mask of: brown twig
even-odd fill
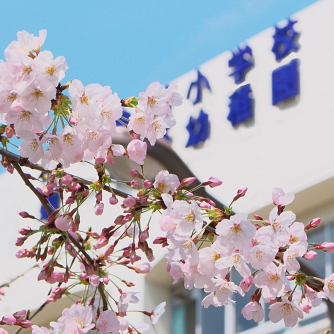
[[[34,170],[38,170],[42,172],[50,174],[53,170],[48,170],[42,167],[41,165],[30,162],[28,158],[23,158],[5,149],[0,147],[0,155],[2,155],[7,158],[7,160],[13,164],[15,169],[15,163],[21,166],[29,168]],[[124,198],[128,197],[130,195],[126,193],[108,186],[104,185],[103,189],[108,192],[113,193],[118,196]],[[69,173],[67,174],[76,179],[78,183],[86,185],[90,185],[93,182]]]
[[[15,169],[19,174],[23,180],[26,185],[27,186],[28,186],[37,197],[38,198],[48,214],[49,216],[52,212],[48,205],[48,202],[45,196],[40,193],[32,184],[29,180],[26,175],[22,170],[18,162],[14,161],[11,161]]]
[[[44,302],[34,313],[29,316],[27,320],[31,320],[32,319],[40,312],[41,312],[48,303],[46,302]],[[21,327],[17,329],[13,334],[18,334],[23,328]]]
[[[11,161],[15,169],[19,174],[25,183],[32,191],[38,198],[45,209],[49,216],[52,212],[48,205],[48,202],[45,196],[43,195],[34,187],[20,167],[19,162],[15,161]],[[70,240],[79,250],[85,257],[89,263],[94,269],[94,261],[86,251],[82,245],[73,237],[69,234],[68,233],[68,237]],[[103,286],[102,288],[101,283],[98,288],[99,291],[103,302],[103,310],[107,310],[108,308],[107,300],[104,291]],[[40,312],[45,305],[43,304],[37,311]],[[80,180],[88,183],[90,182],[82,179]],[[33,314],[35,315],[36,312]],[[19,331],[18,329],[17,334]]]
[[[28,269],[28,270],[14,278],[9,281],[9,282],[1,284],[0,287],[0,288],[5,287],[9,287],[11,283],[12,283],[18,279],[23,276],[31,270],[40,266],[37,264],[32,267]]]

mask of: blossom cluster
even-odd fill
[[[211,199],[198,196],[195,191],[204,186],[217,187],[223,182],[213,176],[201,184],[194,176],[182,180],[165,170],[158,173],[153,181],[145,178],[144,169],[130,171],[131,180],[118,180],[133,190],[138,190],[136,195],[128,195],[112,188],[115,181],[108,172],[107,163],[114,164],[114,158],[126,155],[131,160],[142,166],[145,162],[147,147],[146,139],[152,146],[166,134],[166,129],[176,124],[170,108],[182,104],[182,96],[176,92],[177,86],[172,83],[168,88],[155,81],[139,96],[121,100],[109,87],[98,84],[83,85],[82,81],[74,80],[62,85],[60,81],[64,79],[67,66],[64,56],[55,58],[51,52],[41,50],[47,31],[41,30],[38,37],[23,31],[18,33],[18,40],[11,43],[5,51],[6,62],[0,62],[0,120],[4,125],[0,127],[0,140],[5,149],[14,135],[23,140],[18,150],[21,156],[33,163],[41,163],[43,189],[32,185],[36,178],[22,172],[21,176],[39,199],[47,212],[47,219],[43,221],[24,211],[19,213],[22,218],[36,220],[39,225],[34,229],[28,226],[20,229],[16,244],[20,248],[32,236],[33,247],[20,249],[16,254],[17,258],[32,258],[42,266],[37,279],[53,285],[44,303],[52,303],[71,293],[72,288],[83,286],[82,298],[64,311],[58,321],[50,324],[51,329],[35,326],[25,310],[1,317],[0,324],[31,327],[34,334],[86,333],[95,330],[101,333],[141,333],[148,329],[148,324],[132,324],[128,312],[139,312],[150,318],[153,329],[157,331],[157,321],[164,311],[165,303],[161,303],[151,312],[129,309],[139,301],[138,292],[131,291],[135,284],[118,273],[120,267],[132,273],[145,274],[150,273],[155,244],[166,248],[167,269],[175,283],[182,278],[186,289],[203,289],[207,294],[202,303],[203,307],[227,305],[235,293],[244,296],[246,292],[253,291],[249,302],[241,312],[247,320],[262,321],[265,316],[263,304],[270,304],[268,318],[275,323],[283,320],[286,326],[293,326],[324,299],[334,302],[334,273],[326,278],[310,277],[302,272],[299,259],[313,260],[319,251],[334,252],[334,243],[308,244],[306,230],[319,226],[320,218],[316,218],[306,225],[297,221],[294,212],[284,210],[294,199],[294,194],[285,194],[281,188],[273,189],[272,198],[274,206],[267,220],[255,215],[253,220],[243,213],[233,214],[232,204],[246,194],[247,188],[239,189],[228,207],[219,210]],[[87,230],[83,230],[81,223],[81,207],[91,195],[95,197],[94,213],[99,217],[104,211],[104,198],[106,192],[110,192],[109,205],[121,205],[123,212],[100,231],[94,224]],[[97,175],[94,182],[67,173],[66,168],[84,159],[92,160]],[[126,148],[113,142],[118,133],[116,120],[126,126],[130,141]],[[11,161],[14,155],[3,149],[2,163],[12,172],[12,164],[22,160]],[[159,223],[162,235],[150,239],[150,227]],[[58,195],[61,200],[61,207],[53,207],[49,199],[51,195]],[[145,213],[161,213],[159,219],[142,219]],[[123,117],[123,107],[133,110],[128,120]],[[0,328],[0,334],[8,333]]]
[[[171,106],[178,106],[183,102],[180,94],[176,92],[177,86],[173,84],[167,88],[157,82],[150,84],[145,92],[140,93],[140,98],[134,98],[124,101],[125,106],[136,106],[134,114],[130,118],[128,129],[135,141],[130,143],[126,151],[121,145],[112,145],[112,138],[118,135],[116,128],[116,121],[122,118],[123,110],[120,98],[109,87],[98,84],[90,84],[85,87],[81,81],[75,79],[62,86],[60,82],[65,77],[65,73],[68,68],[65,58],[61,56],[55,58],[50,51],[41,51],[46,35],[46,30],[41,30],[38,37],[23,31],[17,34],[18,40],[11,42],[5,51],[6,62],[0,62],[0,122],[6,125],[5,130],[8,140],[15,135],[23,140],[19,148],[20,155],[27,158],[34,163],[41,161],[42,166],[50,170],[56,167],[59,163],[65,168],[84,159],[103,158],[113,163],[114,156],[128,155],[129,158],[141,164],[146,155],[146,143],[136,139],[140,135],[142,140],[147,137],[152,145],[166,134],[166,128],[172,127],[175,123],[171,111]],[[69,96],[63,94],[67,88]]]
[[[160,218],[160,229],[167,232],[165,243],[169,245],[167,257],[168,262],[167,269],[176,283],[182,277],[185,289],[200,288],[209,294],[201,301],[204,307],[214,306],[219,307],[227,304],[235,292],[242,296],[254,287],[250,302],[243,308],[242,313],[247,320],[262,321],[265,315],[262,304],[269,303],[269,319],[275,323],[283,319],[286,326],[291,327],[296,325],[298,319],[303,319],[305,313],[309,313],[311,308],[319,305],[324,297],[333,301],[333,282],[334,274],[324,280],[319,279],[324,285],[323,292],[313,288],[308,281],[308,277],[301,272],[299,258],[310,260],[317,256],[316,249],[326,250],[324,244],[309,248],[305,230],[320,224],[320,218],[315,219],[308,225],[295,221],[296,215],[290,211],[283,211],[286,205],[290,204],[294,198],[293,194],[285,194],[281,188],[274,188],[272,196],[275,206],[270,213],[269,219],[265,220],[258,216],[253,219],[248,219],[247,214],[239,213],[231,215],[230,211],[219,212],[210,201],[199,198],[188,192],[188,199],[181,200],[176,188],[180,184],[175,175],[166,174],[157,184],[162,193],[162,198],[167,208]],[[205,228],[214,224],[217,237],[211,240],[205,236]],[[241,280],[239,286],[232,281],[231,275],[237,273]],[[234,201],[244,195],[247,189],[238,191]],[[201,248],[197,245],[202,241],[210,242],[210,246]]]

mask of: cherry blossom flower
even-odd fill
[[[45,327],[39,327],[35,325],[33,325],[32,328],[32,334],[46,334],[50,332],[50,330]],[[5,334],[1,332],[1,331],[0,329],[0,334]]]
[[[203,218],[199,207],[195,201],[192,201],[189,203],[185,201],[175,201],[172,205],[172,210],[170,214],[171,218],[175,220],[176,224],[176,233],[189,235],[193,230],[200,231],[202,227],[203,223]]]
[[[294,199],[294,194],[292,193],[285,194],[284,191],[280,188],[273,188],[272,196],[273,202],[274,204],[278,206],[278,205],[285,206],[291,203]]]
[[[330,301],[334,303],[334,273],[327,277],[325,279],[324,286],[323,290],[326,295],[326,296]]]
[[[129,159],[139,164],[139,165],[143,165],[146,157],[147,148],[147,144],[146,143],[141,141],[141,140],[134,139],[128,144],[127,148],[127,152]]]
[[[37,84],[38,83],[34,81],[24,89],[20,94],[22,97],[22,107],[26,110],[32,111],[35,110],[41,115],[45,115],[49,111],[51,107],[51,100],[56,97],[56,88],[52,86],[46,88],[41,86]]]
[[[166,302],[162,302],[152,311],[150,317],[153,329],[155,333],[159,333],[157,331],[157,324],[160,317],[164,314],[165,310]]]
[[[81,329],[83,333],[87,332],[90,329],[94,327],[94,325],[92,322],[92,311],[91,307],[78,304],[73,304],[70,309],[67,308],[63,310],[62,315],[62,316],[58,321],[61,327],[71,324],[71,325],[76,325]],[[71,329],[72,331],[72,326],[71,327],[70,325]]]
[[[153,115],[162,116],[169,114],[170,108],[168,102],[170,99],[170,94],[165,88],[165,87],[158,82],[153,82],[147,87],[146,91],[139,94],[140,98],[139,103],[144,109],[148,116],[153,117]]]
[[[286,250],[283,257],[284,265],[284,266],[288,272],[293,274],[298,270],[300,269],[300,264],[298,260],[297,261],[297,257],[302,257],[305,253],[307,249],[303,244],[293,244]]]
[[[68,231],[71,227],[72,229],[73,224],[73,220],[71,216],[65,213],[57,218],[56,218],[55,222],[55,226],[62,231]]]
[[[244,293],[239,286],[230,281],[228,281],[218,275],[218,277],[212,279],[213,285],[205,289],[206,292],[212,292],[204,298],[201,304],[206,308],[211,305],[218,306],[227,305],[229,298],[234,292],[238,292],[243,297]]]
[[[277,213],[277,207],[275,207],[270,213],[269,220],[270,218],[271,228],[273,229],[274,237],[277,241],[279,241],[282,246],[286,244],[289,240],[289,227],[295,220],[296,219],[296,215],[290,211],[288,211],[284,212],[279,215]]]
[[[17,41],[12,41],[9,45],[5,50],[5,55],[6,59],[11,59],[12,57],[16,57],[20,55],[24,56],[28,56],[31,51],[39,50],[43,44],[47,35],[47,31],[45,29],[39,31],[39,35],[38,37],[31,34],[24,30],[17,33]]]
[[[170,193],[168,192],[174,193],[177,188],[179,187],[180,183],[180,182],[177,175],[173,174],[169,174],[168,170],[163,170],[158,173],[155,178],[154,187],[163,193]]]
[[[227,257],[223,257],[218,260],[217,262],[217,266],[219,269],[219,265],[222,264],[226,266],[227,267],[233,267],[239,272],[242,277],[248,277],[251,275],[251,271],[247,264],[247,263],[244,257],[239,253],[233,253],[233,254]]]
[[[239,249],[246,249],[251,247],[251,239],[255,236],[256,229],[252,223],[247,220],[247,214],[236,214],[233,216],[231,216],[230,220],[225,219],[218,224],[216,228],[216,232],[219,236],[219,242],[223,245],[227,247],[236,247]]]
[[[65,59],[62,55],[58,57],[54,60],[53,54],[49,51],[41,51],[32,64],[32,70],[36,71],[36,76],[35,80],[41,87],[46,88],[49,86],[56,87],[61,80],[65,77],[65,72],[68,67]]]
[[[128,131],[134,131],[136,134],[141,135],[141,139],[143,140],[145,138],[150,122],[151,119],[144,113],[140,111],[136,110],[136,112],[129,117],[129,122],[127,126]]]
[[[281,265],[276,266],[274,263],[271,263],[264,268],[263,272],[258,273],[254,279],[254,284],[258,287],[262,288],[262,294],[264,298],[274,299],[274,298],[282,296],[282,295],[287,284],[285,280],[285,271],[283,266]]]
[[[28,157],[31,162],[36,163],[44,156],[44,152],[42,144],[42,141],[40,140],[38,135],[32,133],[26,132],[24,134],[24,141],[23,141],[18,149],[19,152],[22,157]]]
[[[262,305],[255,301],[252,301],[247,304],[244,307],[241,312],[245,319],[250,320],[254,320],[255,322],[259,322],[263,320],[265,315]]]
[[[139,302],[139,298],[135,295],[139,292],[121,292],[121,295],[118,304],[118,310],[121,315],[125,317],[128,306],[129,303],[137,303]]]
[[[276,323],[283,319],[286,327],[291,327],[295,326],[298,320],[298,318],[303,319],[304,316],[301,307],[290,301],[286,298],[282,296],[282,302],[276,302],[269,307],[269,312],[268,316],[269,318],[272,322]]]

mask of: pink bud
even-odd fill
[[[7,126],[5,130],[7,138],[10,139],[15,135],[15,131],[13,127],[12,128],[13,124],[12,126]]]
[[[254,218],[257,220],[263,220],[263,218],[261,216],[254,214]]]
[[[22,211],[18,214],[23,218],[28,218],[37,219],[33,216],[32,216],[26,212],[24,211]]]
[[[23,328],[30,328],[33,324],[32,322],[26,319],[21,320],[19,323],[16,324]]]
[[[98,240],[96,244],[95,244],[93,248],[95,249],[95,250],[103,247],[108,244],[108,240],[109,241],[106,237],[102,236],[98,239]]]
[[[73,181],[73,177],[67,174],[68,175],[65,175],[62,179],[62,184],[64,185],[68,185],[72,183]]]
[[[75,197],[71,196],[69,197],[68,197],[65,203],[66,205],[73,204],[75,201]]]
[[[149,273],[151,269],[151,265],[148,263],[143,263],[143,264],[137,266],[133,269],[137,272],[135,273]]]
[[[138,180],[132,180],[131,182],[131,186],[133,189],[137,189],[139,187],[139,183]]]
[[[133,207],[136,203],[136,201],[134,197],[132,196],[128,196],[125,200],[124,198],[123,205],[125,205],[127,207]]]
[[[102,280],[105,285],[108,285],[109,281],[109,278],[107,274],[106,276],[104,276]]]
[[[95,159],[95,164],[101,164],[105,162],[105,159],[101,156],[97,157]]]
[[[23,228],[18,231],[21,235],[23,235],[27,236],[31,234],[32,230],[28,225],[27,227]]]
[[[183,179],[178,188],[186,187],[193,183],[196,179],[196,177],[189,177],[184,179]]]
[[[199,206],[202,208],[209,209],[211,208],[211,205],[208,203],[204,201],[202,201]]]
[[[27,238],[27,236],[23,236],[25,237],[21,237],[17,238],[15,245],[18,246],[22,246],[26,240]]]
[[[251,276],[243,278],[239,285],[241,289],[245,292],[247,292],[251,289],[253,282],[253,277],[251,274]]]
[[[109,164],[113,164],[114,162],[114,157],[112,151],[108,150],[107,152],[106,159],[107,157],[107,161]]]
[[[149,236],[148,230],[143,231],[140,235],[139,240],[140,238],[140,242],[143,242],[147,240]]]
[[[102,200],[102,191],[100,191],[96,193],[95,197],[97,201],[97,202],[101,202]]]
[[[69,120],[72,125],[77,126],[78,124],[78,120],[72,115],[70,115],[70,120]]]
[[[219,179],[215,177],[210,177],[208,181],[207,182],[203,182],[202,185],[204,186],[208,185],[212,188],[219,186],[222,184],[222,181]]]
[[[94,211],[96,215],[101,215],[103,212],[104,208],[104,204],[101,202],[97,204],[96,203]]]
[[[15,254],[16,258],[21,259],[19,258],[24,258],[28,256],[29,252],[27,249],[22,249],[20,250]]]
[[[11,325],[10,326],[15,324],[16,322],[16,318],[12,315],[6,315],[2,317],[2,322],[7,325]]]
[[[144,179],[141,173],[139,173],[139,171],[135,169],[133,169],[130,171],[130,175],[134,178]]]
[[[82,272],[82,274],[81,272],[79,276],[81,280],[85,280],[88,276],[87,274]]]
[[[305,258],[307,260],[311,260],[318,256],[318,253],[314,251],[311,250],[309,251],[308,252],[304,254],[303,258]]]
[[[5,294],[4,290],[1,288],[0,289],[0,295],[4,296]]]
[[[301,308],[302,308],[303,312],[309,314],[309,312],[312,308],[312,304],[305,298],[302,298],[302,300],[300,304]]]
[[[118,199],[114,196],[113,196],[109,198],[109,203],[112,205],[116,205],[118,203]]]
[[[100,283],[100,277],[94,274],[90,276],[89,279],[90,285],[93,285],[91,286],[97,287]]]
[[[10,163],[8,163],[7,167],[7,171],[11,174],[13,174],[14,170],[14,166]]]
[[[241,196],[242,198],[246,193],[248,189],[249,188],[242,188],[237,191],[237,195],[233,198],[233,202],[234,201],[238,200]]]
[[[58,217],[55,221],[55,226],[62,231],[67,231],[72,227],[73,223],[72,217],[66,213],[63,215]]]
[[[148,180],[145,180],[143,184],[145,189],[149,189],[153,187],[152,183]]]
[[[330,253],[334,253],[334,243],[332,242],[323,242],[320,246],[319,248],[317,247],[319,246],[314,247],[317,249],[322,249],[324,251]]]
[[[313,218],[307,226],[305,226],[305,230],[308,230],[312,228],[315,228],[320,224],[321,220],[320,218],[315,218],[314,220]]]

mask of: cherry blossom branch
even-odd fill
[[[26,271],[12,279],[8,282],[4,283],[0,285],[0,288],[7,287],[9,287],[11,283],[12,283],[21,277],[22,277],[31,270],[35,268],[39,268],[39,265],[37,264],[35,265],[34,266],[30,268]]]
[[[28,186],[37,197],[38,198],[48,214],[49,216],[52,212],[48,205],[48,202],[44,195],[41,194],[32,184],[29,180],[26,175],[21,168],[19,163],[15,161],[11,161],[15,169],[21,177],[26,185],[27,186]]]
[[[46,169],[41,166],[41,165],[33,163],[26,158],[23,158],[5,149],[0,147],[0,155],[6,157],[8,161],[12,163],[14,165],[15,162],[21,166],[36,170],[50,174],[52,171]],[[126,193],[117,189],[104,185],[102,189],[110,193],[114,193],[118,196],[124,198],[126,198],[130,195]],[[74,178],[75,178],[78,183],[86,185],[89,185],[93,182],[72,174],[67,174]]]
[[[11,161],[11,162],[25,183],[32,191],[38,198],[45,209],[49,215],[52,213],[51,209],[49,208],[48,203],[45,197],[34,187],[25,174],[22,170],[18,162],[14,161]],[[78,249],[85,257],[85,258],[89,263],[93,268],[94,266],[94,262],[92,258],[90,256],[85,250],[83,246],[73,237],[69,234],[68,233],[68,237],[70,240]],[[104,291],[103,286],[100,284],[98,287],[99,292],[101,296],[103,303],[103,310],[107,310],[108,308],[107,300]],[[40,311],[45,305],[44,304],[40,307]],[[18,330],[17,333],[19,332]]]
[[[31,320],[32,319],[40,312],[41,312],[48,303],[46,302],[44,302],[38,309],[27,318],[27,320]],[[12,334],[18,334],[23,328],[24,327],[20,327]]]

